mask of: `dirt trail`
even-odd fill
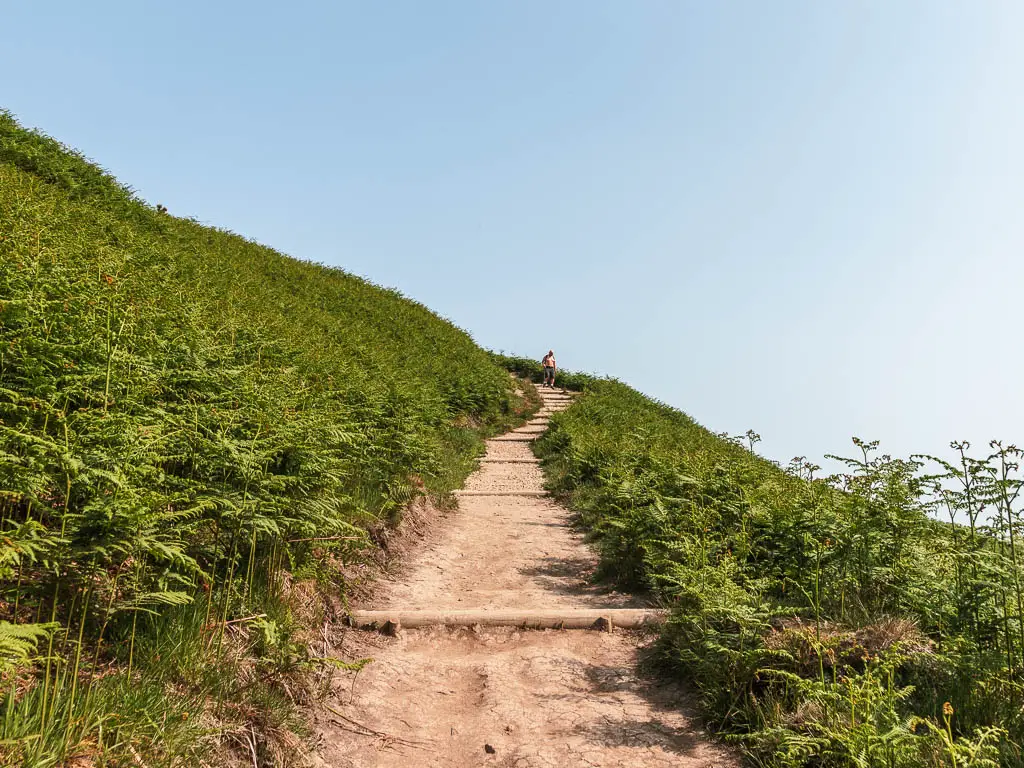
[[[479,766],[534,768],[589,766],[685,766],[689,768],[733,768],[738,762],[685,717],[685,695],[676,685],[650,680],[637,673],[638,654],[652,638],[639,633],[568,630],[466,629],[403,630],[396,639],[358,630],[346,634],[343,653],[375,658],[360,674],[342,681],[320,730],[323,766],[469,768]],[[570,513],[547,498],[470,494],[411,561],[398,581],[386,585],[369,608],[439,609],[468,608],[613,608],[644,607],[639,598],[590,584],[597,558],[570,525]],[[543,490],[543,477],[528,443],[517,439],[544,431],[547,413],[563,408],[568,401],[548,390],[539,420],[490,442],[482,468],[469,478],[465,490],[492,493]]]

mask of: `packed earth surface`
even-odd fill
[[[640,631],[548,630],[478,627],[401,629],[393,636],[366,630],[347,630],[337,651],[348,657],[373,658],[361,671],[341,676],[319,723],[321,765],[334,768],[412,766],[537,768],[583,766],[685,766],[693,768],[731,768],[739,762],[689,718],[686,692],[678,685],[639,672],[641,657],[654,636]],[[570,512],[543,495],[543,475],[528,441],[544,431],[548,415],[568,405],[569,395],[543,389],[544,407],[528,425],[488,442],[487,453],[461,493],[457,510],[438,523],[396,578],[381,585],[365,608],[401,610],[644,608],[643,598],[613,591],[592,581],[598,559],[573,527]]]

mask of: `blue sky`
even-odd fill
[[[758,430],[763,454],[780,460],[848,451],[850,435],[879,440],[893,453],[942,452],[951,439],[1023,441],[1020,290],[1024,283],[1024,49],[1018,43],[1024,5],[1012,2],[593,2],[197,2],[8,3],[0,30],[0,103],[28,124],[73,145],[170,212],[236,231],[298,257],[339,266],[425,302],[489,347],[539,357],[553,346],[562,366],[612,375],[686,411],[715,431]]]

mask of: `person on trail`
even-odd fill
[[[556,369],[556,363],[553,349],[549,351],[542,361],[543,371],[543,379],[542,386],[554,388]]]

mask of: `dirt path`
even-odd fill
[[[346,635],[343,653],[375,658],[362,672],[341,682],[321,729],[323,766],[468,768],[487,765],[526,768],[592,766],[685,766],[689,768],[732,768],[738,763],[686,718],[683,692],[676,685],[655,682],[636,673],[638,654],[652,638],[633,632],[437,628],[402,631],[397,639],[355,630]],[[456,511],[412,560],[398,582],[387,585],[371,607],[415,609],[644,607],[637,598],[590,584],[597,559],[570,525],[570,512],[543,497],[464,495]],[[556,393],[542,393],[546,404],[538,419],[514,432],[490,441],[481,469],[467,481],[466,492],[542,491],[543,476],[524,437],[544,431],[547,413],[567,405]]]

